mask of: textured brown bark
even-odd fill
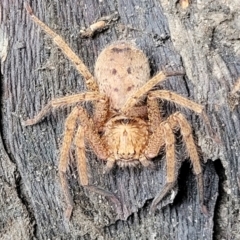
[[[31,127],[23,127],[21,121],[34,116],[50,99],[84,91],[84,83],[82,78],[62,53],[54,46],[52,42],[28,16],[21,1],[1,0],[0,5],[0,47],[2,103],[1,113],[0,174],[0,239],[184,239],[239,239],[240,176],[239,163],[240,141],[239,106],[232,112],[228,105],[227,96],[239,75],[240,37],[239,13],[240,7],[238,0],[232,1],[192,1],[191,6],[183,11],[176,1],[167,0],[129,1],[122,0],[114,1],[110,0],[98,1],[93,0],[51,1],[42,0],[29,2],[37,16],[65,39],[86,64],[93,74],[94,64],[100,51],[111,42],[122,39],[134,40],[149,58],[153,75],[162,69],[176,69],[183,66],[187,75],[183,78],[172,78],[165,82],[162,86],[189,98],[205,106],[212,125],[221,142],[217,144],[208,134],[201,118],[193,113],[173,105],[164,103],[164,108],[167,114],[179,110],[186,115],[193,128],[204,162],[205,199],[209,212],[208,216],[202,215],[199,207],[196,182],[188,163],[183,164],[178,182],[177,196],[173,199],[174,191],[159,206],[154,216],[148,214],[151,201],[165,182],[164,155],[155,159],[156,170],[142,169],[116,169],[109,174],[103,175],[103,164],[89,151],[88,156],[92,183],[114,192],[125,202],[125,213],[129,216],[125,221],[117,219],[113,208],[108,200],[79,186],[77,179],[77,173],[73,163],[69,173],[69,183],[75,204],[71,221],[67,222],[64,218],[64,205],[57,168],[64,125],[65,120],[71,109],[62,109],[50,114],[40,123]],[[120,14],[118,21],[107,30],[97,34],[94,38],[84,39],[80,38],[80,29],[88,26],[99,17],[111,14],[116,11]],[[178,157],[181,161],[185,160],[181,144]]]

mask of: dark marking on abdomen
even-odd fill
[[[116,69],[112,69],[112,73],[114,76],[117,72],[117,70]]]
[[[127,89],[127,91],[131,91],[133,87],[134,89],[135,85],[131,85],[133,86],[129,86]]]
[[[129,66],[127,70],[128,74],[131,74],[131,68]]]
[[[128,47],[124,48],[117,48],[115,47],[111,49],[112,51],[118,53],[123,52],[130,51],[132,50]]]

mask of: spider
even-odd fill
[[[54,32],[34,15],[30,6],[25,6],[34,22],[38,25],[51,37],[54,42],[74,64],[79,73],[84,77],[88,91],[73,95],[51,100],[34,118],[25,121],[23,125],[34,125],[43,119],[50,110],[75,104],[65,123],[65,130],[60,154],[59,171],[60,179],[66,202],[66,217],[70,218],[73,207],[73,201],[69,192],[66,173],[69,162],[68,156],[72,142],[75,141],[77,167],[79,175],[80,185],[108,197],[116,204],[117,213],[121,213],[121,203],[114,194],[95,186],[89,184],[87,169],[87,162],[85,154],[85,141],[89,144],[96,156],[106,162],[105,167],[107,171],[111,170],[116,164],[121,167],[134,167],[140,164],[146,167],[153,167],[152,159],[158,155],[160,150],[165,148],[166,156],[166,182],[164,187],[156,196],[151,205],[150,212],[154,211],[158,203],[164,198],[175,185],[177,178],[177,162],[175,154],[175,140],[174,131],[180,130],[185,146],[193,167],[193,171],[197,179],[199,195],[199,202],[203,212],[207,212],[204,201],[202,167],[199,155],[193,138],[191,126],[181,112],[176,112],[165,119],[160,115],[158,100],[162,99],[176,103],[201,115],[210,129],[209,121],[202,106],[175,93],[167,90],[152,90],[155,86],[163,81],[169,76],[185,74],[181,72],[166,73],[160,72],[150,79],[150,68],[146,55],[132,43],[125,41],[116,42],[106,47],[100,54],[96,62],[94,77],[84,64],[59,35]],[[87,101],[93,102],[94,112],[92,118],[80,104]]]

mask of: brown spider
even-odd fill
[[[32,125],[37,123],[52,109],[75,104],[75,106],[65,122],[65,131],[60,156],[59,168],[60,178],[67,205],[66,216],[70,218],[73,206],[73,202],[68,189],[66,173],[69,162],[68,157],[73,138],[76,146],[76,161],[81,185],[110,198],[116,205],[119,213],[122,206],[115,195],[100,188],[90,185],[87,172],[87,165],[85,153],[85,139],[99,159],[106,161],[106,169],[110,170],[116,164],[122,167],[130,167],[142,164],[145,168],[153,165],[151,159],[157,156],[160,150],[165,146],[166,156],[166,184],[153,200],[150,211],[154,211],[156,206],[173,187],[177,179],[175,148],[175,141],[174,130],[180,129],[185,145],[193,166],[193,170],[197,178],[200,202],[203,211],[207,212],[204,203],[202,169],[197,149],[193,138],[191,126],[181,112],[176,112],[164,120],[159,112],[158,99],[168,100],[201,114],[210,130],[209,122],[202,106],[181,96],[167,90],[161,90],[151,91],[153,87],[165,80],[167,76],[179,75],[184,73],[176,73],[168,74],[161,72],[149,80],[150,72],[148,60],[144,53],[131,43],[123,41],[114,43],[103,50],[97,59],[94,78],[84,64],[59,35],[54,32],[34,15],[31,8],[27,6],[27,10],[32,18],[52,39],[55,43],[75,65],[80,74],[84,77],[89,91],[52,100],[32,119],[25,120],[24,125]],[[92,101],[95,107],[92,119],[88,114],[86,110],[78,103]],[[77,123],[79,124],[75,133]],[[142,100],[146,98],[146,103]]]

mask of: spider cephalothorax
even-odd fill
[[[117,164],[122,167],[131,166],[135,166],[139,164],[144,157],[144,151],[146,147],[148,139],[148,126],[146,122],[138,118],[116,117],[107,122],[106,127],[104,132],[103,139],[109,152],[109,156],[113,159],[115,159]]]
[[[164,148],[166,153],[166,184],[152,202],[151,210],[154,210],[156,206],[173,187],[177,179],[177,162],[175,154],[175,130],[180,130],[188,154],[193,166],[193,171],[197,176],[200,204],[205,212],[206,210],[203,203],[203,186],[201,162],[193,139],[191,127],[184,115],[179,112],[174,113],[167,118],[162,117],[159,110],[158,99],[171,101],[202,115],[209,128],[209,123],[202,106],[175,93],[167,90],[152,90],[156,85],[165,80],[168,76],[179,75],[179,73],[168,74],[161,72],[149,80],[150,74],[148,60],[144,53],[133,44],[125,41],[114,43],[104,49],[97,60],[95,68],[95,78],[84,64],[59,35],[55,33],[36,17],[29,6],[26,8],[35,22],[52,38],[55,43],[75,65],[76,69],[82,74],[86,81],[88,92],[81,93],[51,100],[35,118],[25,121],[24,125],[33,125],[40,121],[51,109],[71,105],[76,105],[66,120],[64,136],[60,155],[59,170],[60,178],[67,204],[67,218],[71,215],[73,204],[68,188],[66,174],[70,147],[74,140],[76,148],[76,161],[81,185],[106,196],[111,198],[117,206],[118,213],[121,213],[121,205],[115,195],[98,187],[90,185],[87,170],[87,162],[85,154],[85,141],[89,144],[97,156],[105,162],[108,171],[116,164],[122,167],[135,166],[140,163],[146,167],[153,165],[151,159],[157,156],[160,150]],[[79,103],[89,101],[95,106],[92,118]]]

